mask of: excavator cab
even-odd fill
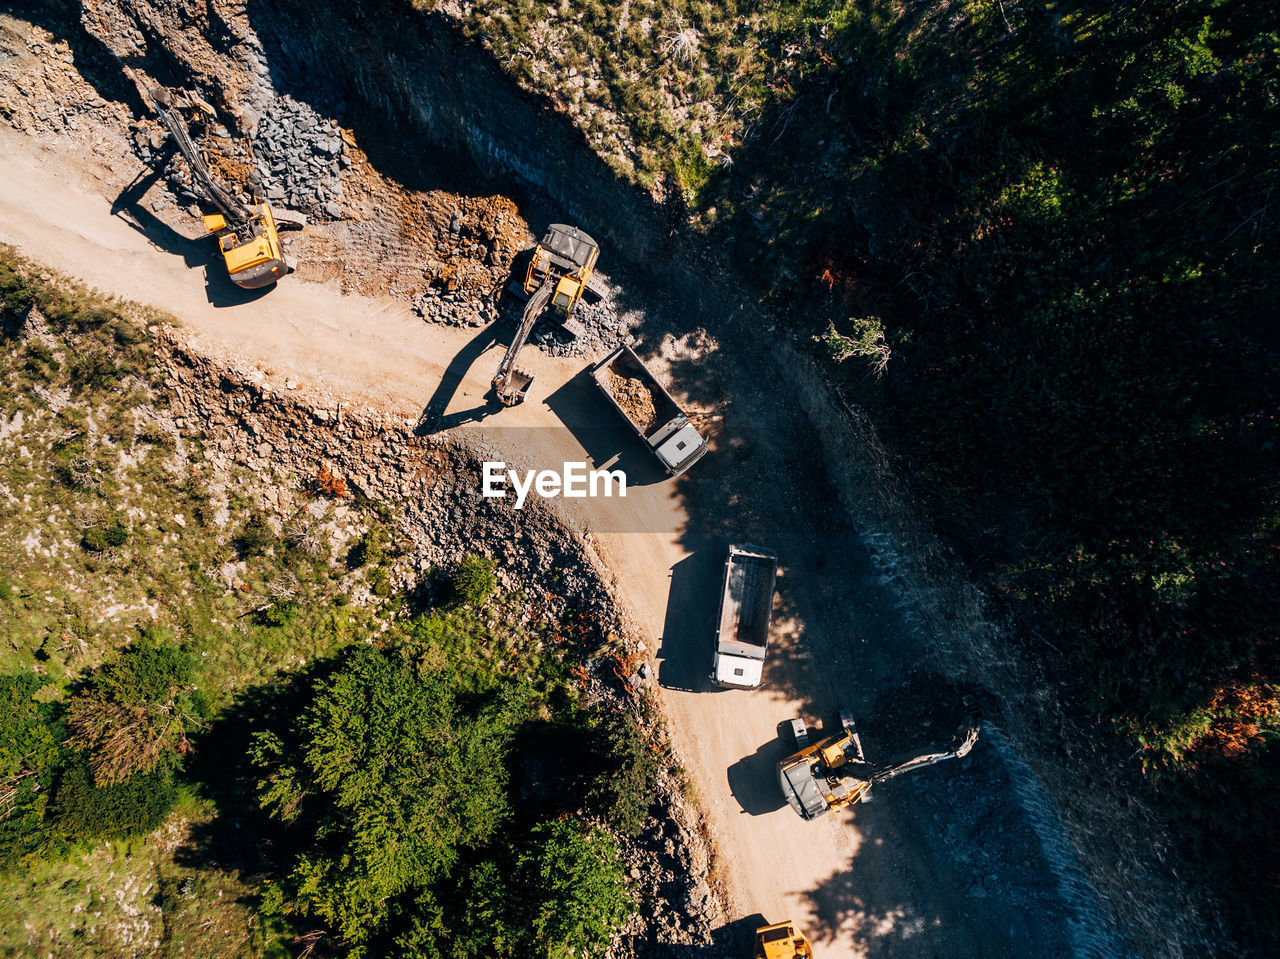
[[[523,285],[523,292],[530,296],[551,277],[558,277],[550,305],[566,319],[571,314],[589,280],[599,255],[599,247],[591,237],[577,228],[562,224],[552,224],[531,257]]]
[[[250,222],[251,238],[244,242],[238,233],[230,228],[222,214],[207,215],[203,218],[206,229],[216,237],[230,277],[239,286],[249,289],[267,286],[293,271],[293,266],[282,253],[276,223],[268,205],[263,203],[249,208],[254,212]]]
[[[754,959],[813,959],[812,949],[806,938],[801,934],[792,922],[790,920],[761,928],[756,931],[756,940]]]
[[[599,254],[599,247],[592,238],[575,227],[554,223],[533,252],[524,280],[518,291],[529,297],[516,333],[501,362],[492,383],[493,394],[507,407],[523,402],[534,379],[534,374],[517,366],[516,362],[538,317],[550,306],[566,331],[575,336],[580,331],[571,315],[591,275]]]

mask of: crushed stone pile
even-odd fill
[[[609,373],[609,387],[615,399],[630,419],[647,435],[656,424],[657,414],[655,401],[650,384],[640,379],[623,376],[611,369]]]
[[[265,199],[318,216],[322,214],[333,219],[342,218],[344,193],[341,175],[351,163],[342,131],[335,121],[323,116],[310,106],[284,94],[268,101],[253,133],[254,169]]]

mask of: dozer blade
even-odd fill
[[[529,389],[535,378],[534,374],[513,366],[509,372],[496,378],[493,385],[495,393],[500,401],[507,406],[513,406],[525,400]]]

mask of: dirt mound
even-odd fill
[[[650,385],[643,380],[624,376],[610,369],[609,378],[610,389],[614,397],[630,419],[635,422],[642,432],[647,436],[656,423],[657,415],[655,399]]]

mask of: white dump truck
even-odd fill
[[[672,476],[681,475],[708,451],[706,441],[671,396],[630,347],[623,344],[592,368],[590,372],[597,386],[656,456],[665,470]]]
[[[759,547],[746,545],[731,545],[725,565],[722,591],[716,623],[711,681],[720,687],[752,689],[760,685],[769,636],[777,565],[777,556]]]

